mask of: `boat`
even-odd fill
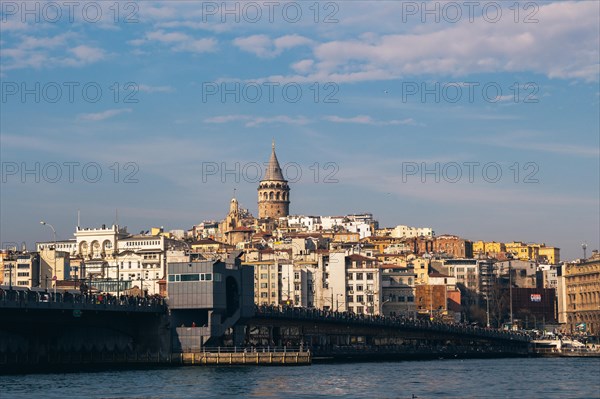
[[[551,337],[542,337],[541,339],[533,340],[532,343],[532,350],[534,354],[544,357],[600,357],[600,347],[595,346],[590,347],[579,341],[574,339]]]

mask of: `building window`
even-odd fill
[[[373,273],[366,273],[366,279],[369,280],[373,280]]]
[[[356,280],[363,280],[363,273],[356,273]]]
[[[362,295],[357,295],[356,298],[356,302],[360,303],[364,302],[364,296]]]

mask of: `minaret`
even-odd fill
[[[287,182],[284,178],[275,151],[275,143],[273,139],[272,147],[272,151],[267,169],[263,178],[259,183],[258,192],[258,218],[271,218],[275,219],[281,217],[289,216],[289,193],[290,189]]]

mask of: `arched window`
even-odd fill
[[[276,200],[280,200],[280,194],[278,191],[276,194]]]
[[[272,200],[274,199],[274,192],[270,192],[269,195],[269,199]]]

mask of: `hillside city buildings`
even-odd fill
[[[56,287],[95,290],[114,294],[131,293],[168,296],[166,276],[167,264],[226,259],[232,252],[241,250],[240,259],[244,267],[253,267],[255,305],[303,307],[368,315],[398,316],[460,322],[471,322],[498,327],[511,320],[523,328],[550,327],[573,333],[600,334],[600,257],[596,250],[590,258],[561,263],[559,248],[538,243],[473,241],[451,234],[438,234],[430,227],[395,226],[382,228],[371,213],[344,215],[290,215],[291,189],[283,174],[273,144],[267,170],[258,185],[258,217],[241,207],[237,199],[232,197],[223,220],[198,223],[189,229],[166,231],[162,228],[154,228],[134,234],[122,226],[76,227],[72,239],[37,243],[34,251],[18,248],[4,249],[0,254],[0,283],[3,289],[12,286],[48,289]]]

